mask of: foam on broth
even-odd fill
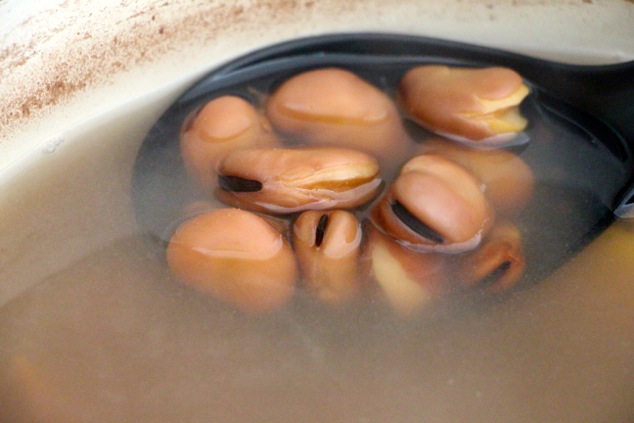
[[[501,300],[471,295],[459,296],[437,306],[431,314],[411,321],[399,319],[385,309],[369,306],[336,313],[316,306],[301,296],[285,311],[255,320],[176,284],[160,259],[162,252],[134,223],[128,184],[138,144],[156,116],[156,109],[120,115],[81,135],[87,139],[65,157],[68,161],[44,165],[36,177],[16,177],[8,193],[17,201],[6,211],[4,233],[21,241],[13,246],[5,242],[8,284],[33,286],[0,308],[0,421],[334,421],[397,422],[486,420],[541,421],[624,421],[634,415],[634,338],[634,300],[630,281],[621,275],[633,275],[631,249],[621,248],[581,255],[546,280],[541,279],[597,234],[590,230],[605,217],[601,194],[562,171],[558,160],[575,175],[586,175],[580,157],[611,159],[591,142],[570,143],[580,138],[566,123],[559,120],[521,154],[538,175],[537,198],[523,216],[522,225],[532,269],[527,273],[526,289],[514,291]],[[21,225],[32,220],[36,228],[54,230],[59,241],[47,244],[50,250],[72,246],[81,258],[58,260],[54,268],[29,254],[40,235],[24,236]],[[632,224],[619,220],[597,242],[610,246],[611,242],[632,243]],[[583,208],[552,213],[542,210],[545,203]],[[555,118],[538,108],[529,111],[529,119]],[[116,140],[97,149],[100,137]],[[553,147],[561,149],[557,154],[544,155]],[[75,169],[71,182],[66,170]]]

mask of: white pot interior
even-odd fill
[[[575,258],[543,282],[482,310],[467,310],[452,319],[416,324],[364,318],[346,322],[327,313],[310,316],[290,311],[269,319],[248,321],[173,283],[138,234],[129,189],[136,154],[148,130],[174,99],[205,72],[233,58],[275,42],[324,33],[374,31],[407,33],[468,42],[571,63],[613,63],[634,59],[634,6],[631,2],[575,1],[565,3],[492,1],[350,1],[204,2],[126,2],[117,8],[104,1],[85,5],[0,2],[1,29],[3,93],[3,132],[0,149],[0,422],[70,421],[352,421],[375,422],[446,421],[625,421],[634,415],[634,225],[620,219]],[[56,101],[49,100],[55,81],[67,82]]]

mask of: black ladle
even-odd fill
[[[557,175],[541,188],[543,197],[558,198],[553,210],[540,210],[541,198],[525,212],[527,224],[545,225],[544,230],[536,234],[534,243],[558,243],[581,246],[617,216],[634,216],[634,62],[603,66],[581,66],[562,64],[498,50],[465,44],[415,36],[392,34],[340,34],[301,39],[283,43],[242,57],[213,71],[184,93],[163,115],[148,134],[139,152],[133,179],[133,193],[139,225],[153,237],[165,241],[183,206],[193,199],[178,151],[179,133],[186,117],[211,98],[226,94],[236,94],[257,102],[256,92],[266,92],[293,74],[318,67],[335,66],[348,68],[390,93],[406,70],[420,64],[438,63],[460,66],[506,66],[514,69],[524,77],[533,91],[521,108],[531,123],[527,132],[532,141],[521,156],[532,166]],[[534,253],[545,268],[556,267],[561,259],[556,248],[545,256]],[[568,236],[558,229],[571,211],[584,216],[573,223]],[[549,220],[556,213],[562,213],[562,219]]]

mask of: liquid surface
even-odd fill
[[[165,148],[145,147],[147,165],[136,176],[135,193],[144,188],[147,196],[136,197],[140,224],[138,232],[107,245],[39,282],[34,288],[0,308],[0,422],[90,421],[95,422],[181,421],[290,422],[551,421],[630,422],[634,416],[634,295],[631,223],[616,221],[597,241],[600,247],[575,257],[612,219],[608,205],[626,176],[620,159],[589,129],[538,96],[532,96],[522,110],[530,122],[530,143],[517,153],[532,167],[537,181],[535,197],[518,218],[529,265],[523,285],[500,299],[467,292],[444,301],[415,320],[402,320],[386,309],[372,305],[336,312],[319,306],[300,294],[287,309],[269,316],[251,318],[175,283],[164,263],[160,239],[188,192],[170,131],[179,131],[183,117],[205,99],[197,98],[171,120],[161,120]],[[359,72],[387,91],[392,85],[379,66],[376,73]],[[240,89],[266,92],[272,82],[269,76]],[[96,196],[102,191],[101,181],[91,181]]]
[[[483,308],[464,300],[460,307],[443,306],[425,321],[403,321],[390,314],[357,310],[335,315],[331,311],[311,307],[309,302],[266,318],[249,318],[201,297],[173,282],[165,269],[157,266],[142,238],[128,238],[115,243],[50,278],[0,310],[0,422],[90,421],[94,422],[177,421],[220,421],[243,422],[266,421],[348,422],[489,421],[560,421],[627,422],[634,414],[634,315],[632,281],[612,279],[618,272],[600,254],[580,259],[576,265],[539,285]],[[610,254],[616,262],[625,265],[632,255]],[[610,229],[618,234],[622,224]]]

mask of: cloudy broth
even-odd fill
[[[367,223],[373,210],[408,160],[420,154],[439,154],[461,164],[458,154],[485,155],[498,151],[506,155],[501,162],[509,162],[509,157],[518,159],[531,170],[534,187],[532,196],[526,206],[509,213],[498,213],[497,220],[509,220],[520,229],[528,265],[527,277],[522,280],[522,285],[541,279],[581,248],[614,219],[611,210],[614,199],[629,178],[626,164],[629,159],[618,136],[601,123],[551,96],[527,80],[531,93],[521,104],[521,113],[529,122],[527,128],[515,138],[528,143],[500,147],[482,151],[463,146],[429,131],[416,123],[399,108],[408,139],[406,143],[387,147],[372,154],[378,159],[383,185],[373,200],[365,203],[353,211],[361,223]],[[188,91],[154,126],[146,138],[140,152],[133,181],[134,198],[139,225],[160,244],[168,242],[172,233],[183,219],[185,206],[201,200],[213,202],[212,208],[228,207],[209,193],[201,194],[186,174],[180,152],[178,140],[201,108],[209,101],[224,96],[236,96],[246,99],[260,111],[265,109],[268,96],[292,77],[314,70],[333,68],[349,71],[376,87],[397,104],[396,93],[400,79],[409,70],[417,66],[429,64],[426,59],[343,56],[318,55],[260,63],[250,68],[219,72],[207,78]],[[324,145],[310,143],[298,137],[274,131],[280,137],[276,147],[297,149]],[[270,214],[292,224],[300,213],[293,212],[286,214]],[[499,179],[512,179],[514,168],[500,173]],[[510,195],[523,190],[523,186],[509,188]],[[447,145],[459,146],[460,152],[447,151]],[[454,66],[471,65],[447,61],[439,63]]]
[[[441,300],[424,313],[407,319],[395,314],[379,300],[371,299],[338,311],[318,304],[300,290],[283,310],[267,315],[251,317],[177,283],[164,262],[165,231],[177,216],[180,205],[196,198],[188,191],[173,136],[178,133],[185,117],[206,99],[196,97],[179,115],[161,119],[150,134],[168,134],[160,148],[143,146],[141,163],[135,163],[132,201],[123,181],[111,186],[98,178],[85,180],[85,189],[92,197],[104,192],[106,200],[96,200],[93,235],[82,230],[84,238],[99,237],[82,257],[33,282],[32,287],[0,308],[0,421],[120,421],[288,421],[395,422],[489,420],[537,421],[558,420],[625,421],[634,411],[621,405],[634,403],[632,379],[634,352],[630,343],[614,344],[613,339],[627,339],[633,320],[616,311],[579,319],[591,307],[601,310],[620,296],[617,288],[628,281],[614,281],[615,291],[602,292],[592,280],[581,285],[554,271],[572,258],[613,221],[608,202],[627,177],[620,161],[591,131],[557,109],[557,102],[535,89],[521,110],[530,122],[526,132],[531,142],[512,150],[530,166],[535,176],[535,192],[527,207],[514,218],[524,240],[527,270],[519,286],[499,297],[468,290]],[[353,70],[392,96],[396,77],[406,65],[390,64],[368,72],[365,65]],[[249,81],[226,90],[250,98],[267,93],[286,73]],[[415,151],[433,135],[408,124]],[[58,175],[32,186],[33,193],[45,192],[50,183],[63,184],[66,180]],[[120,147],[113,156],[131,166],[135,160],[130,148]],[[112,236],[104,235],[117,218],[126,229]],[[71,158],[79,162],[96,153],[88,147]],[[35,195],[23,207],[46,208]],[[631,230],[627,223],[617,222],[608,231]],[[175,166],[155,175],[156,164]],[[173,177],[167,188],[175,197],[166,197],[164,181]],[[143,137],[142,124],[130,137]],[[577,301],[554,301],[574,294]],[[59,209],[75,207],[72,201]],[[23,269],[37,264],[21,263]]]

